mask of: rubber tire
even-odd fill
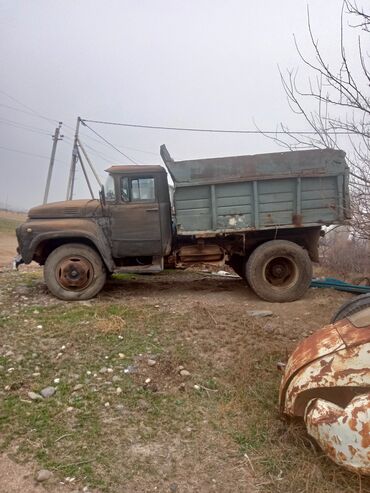
[[[232,268],[237,275],[244,279],[246,278],[245,265],[245,257],[238,255],[232,255],[229,261],[228,260],[228,265]]]
[[[370,294],[362,294],[353,299],[349,301],[344,303],[335,313],[332,317],[331,322],[332,324],[347,317],[363,310],[370,307]]]
[[[312,264],[307,251],[295,243],[285,240],[273,240],[264,243],[255,249],[248,259],[246,266],[246,277],[250,286],[259,297],[270,302],[290,302],[299,299],[305,294],[309,287],[312,279]],[[274,286],[267,281],[264,275],[264,268],[268,262],[275,257],[285,257],[295,264],[297,271],[297,278],[293,285],[286,287],[278,286]]]
[[[99,254],[92,248],[86,245],[70,243],[72,244],[65,244],[53,250],[46,260],[44,268],[44,279],[48,288],[54,296],[62,300],[70,301],[83,300],[87,300],[96,296],[103,287],[106,281],[106,269]],[[57,265],[65,256],[79,255],[86,258],[92,264],[94,271],[94,278],[92,283],[85,289],[78,291],[70,291],[62,287],[57,280],[55,276],[55,269]]]

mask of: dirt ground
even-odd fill
[[[12,263],[13,259],[16,254],[16,250],[17,244],[16,239],[11,235],[0,235],[0,267],[9,267]]]
[[[28,465],[24,465],[17,463],[3,454],[0,458],[0,476],[1,480],[0,487],[0,491],[6,493],[41,493],[40,485],[34,479],[34,474],[32,468]],[[61,493],[66,490],[62,486],[54,485],[53,489],[53,493]]]
[[[13,259],[16,254],[17,241],[15,235],[15,227],[26,218],[25,214],[15,212],[0,210],[0,268],[6,266],[8,267],[11,266]]]
[[[280,377],[275,364],[284,360],[300,340],[328,322],[331,315],[350,295],[329,290],[310,289],[304,299],[288,304],[273,304],[257,299],[242,279],[219,277],[204,272],[168,271],[158,275],[119,276],[109,281],[99,297],[88,302],[64,303],[50,296],[43,282],[41,269],[21,266],[19,273],[4,268],[0,274],[0,451],[0,491],[11,493],[48,491],[52,493],[79,491],[119,493],[164,492],[236,493],[275,492],[343,493],[370,492],[370,483],[346,472],[329,461],[309,438],[300,423],[288,423],[279,415],[277,397]],[[29,391],[38,392],[50,384],[56,388],[56,396],[38,402],[28,399]],[[42,485],[35,486],[34,475],[41,468],[52,470],[53,478]],[[262,319],[250,317],[248,310],[272,310],[272,315]]]

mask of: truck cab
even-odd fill
[[[51,292],[57,297],[67,300],[77,300],[88,299],[97,294],[104,285],[107,274],[118,270],[122,272],[159,272],[163,270],[164,258],[170,254],[172,245],[172,229],[171,208],[166,170],[161,166],[135,165],[113,166],[106,170],[108,174],[105,189],[101,195],[101,200],[76,200],[51,203],[35,207],[30,210],[26,222],[17,228],[18,248],[19,253],[18,264],[34,261],[44,266],[44,278]]]
[[[172,235],[170,198],[166,172],[164,168],[160,166],[134,165],[126,166],[113,166],[106,170],[109,174],[105,187],[105,200],[106,212],[110,219],[110,238],[112,249],[112,257],[117,265],[122,265],[138,258],[146,258],[146,263],[153,257],[153,264],[157,261],[162,262],[163,257],[169,255],[171,248]]]

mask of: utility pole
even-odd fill
[[[83,162],[82,157],[78,148],[77,146],[77,148],[78,158],[80,162],[83,173],[92,198],[93,199],[94,199],[94,195],[93,192],[89,179],[85,166]]]
[[[86,151],[79,138],[78,139],[78,144],[84,155],[100,187],[100,188],[102,187],[102,183]],[[82,163],[81,157],[80,155],[80,160]]]
[[[75,132],[71,163],[69,176],[67,189],[66,200],[72,200],[73,196],[74,183],[75,179],[76,165],[78,158],[78,140],[79,128],[81,119],[78,116],[77,120]]]
[[[60,130],[63,122],[59,122],[59,126],[55,129],[55,132],[52,138],[53,139],[53,143],[51,155],[48,172],[46,184],[45,189],[43,204],[47,204],[48,198],[50,187],[55,158],[56,150],[58,141],[62,139],[64,137],[62,136],[59,137]]]

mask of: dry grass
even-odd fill
[[[122,317],[115,315],[111,315],[105,318],[97,318],[94,324],[96,330],[106,334],[120,334],[126,326],[126,321]]]
[[[0,389],[0,449],[12,453],[18,460],[35,462],[54,471],[57,479],[74,476],[79,487],[86,485],[106,493],[168,491],[174,483],[181,492],[222,492],[359,493],[359,479],[331,463],[311,441],[300,423],[288,423],[279,414],[277,398],[280,376],[275,366],[306,332],[302,319],[307,310],[331,312],[343,295],[312,291],[308,300],[287,306],[274,305],[275,316],[267,322],[248,317],[245,305],[237,299],[244,289],[238,280],[203,280],[180,273],[113,281],[96,301],[70,304],[50,298],[38,272],[21,274],[8,272],[0,280],[0,361],[3,383]],[[52,384],[55,378],[60,378],[55,396],[40,402],[30,402],[26,394]],[[190,371],[190,377],[182,377],[179,373],[180,364]],[[362,493],[370,491],[370,481],[362,480]],[[157,362],[153,367],[148,364],[149,357]]]

